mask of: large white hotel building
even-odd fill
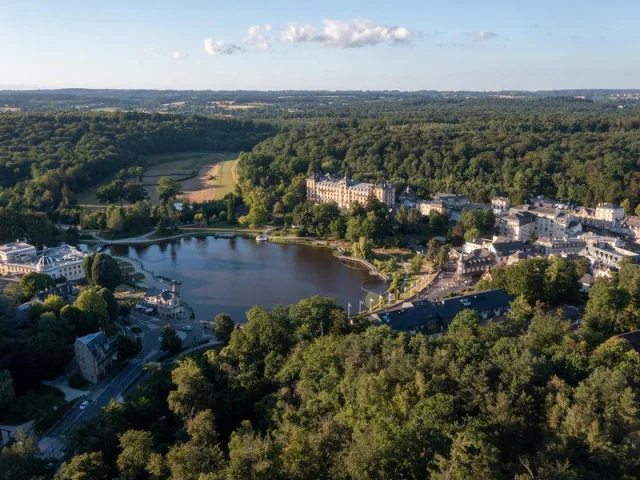
[[[353,181],[348,179],[335,179],[325,176],[315,175],[308,178],[306,182],[307,192],[307,200],[317,204],[324,203],[335,202],[339,208],[344,209],[348,208],[355,202],[365,205],[370,196],[374,195],[377,199],[385,204],[389,207],[393,207],[395,200],[395,186],[386,183],[378,185]]]
[[[68,245],[64,245],[54,248],[45,249],[39,258],[35,247],[23,242],[12,242],[0,246],[0,273],[4,275],[10,274],[15,275],[22,275],[32,272],[47,274],[54,278],[64,277],[68,280],[78,280],[84,278],[84,274],[82,270],[83,253],[77,249]]]

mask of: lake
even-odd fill
[[[278,304],[290,304],[314,295],[332,296],[346,309],[351,302],[353,313],[358,307],[359,301],[364,299],[365,289],[377,291],[384,290],[386,284],[359,265],[346,265],[336,258],[329,249],[305,246],[276,244],[240,238],[188,237],[160,243],[128,246],[124,245],[112,245],[105,252],[113,255],[129,257],[141,261],[145,269],[181,282],[181,297],[193,308],[197,320],[212,320],[217,313],[224,312],[230,314],[237,323],[245,322],[245,312],[254,305],[270,308]]]

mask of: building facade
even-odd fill
[[[424,200],[416,203],[416,207],[417,207],[422,216],[429,216],[432,211],[445,215],[448,212],[442,202],[437,201],[433,200]]]
[[[596,208],[595,212],[595,216],[596,220],[601,220],[609,222],[618,222],[625,218],[625,214],[624,209],[620,206],[615,204],[609,203],[600,203]]]
[[[114,344],[108,338],[102,330],[76,339],[74,346],[75,360],[79,367],[83,378],[93,384],[97,384],[100,379],[110,370],[113,365],[115,350]]]
[[[500,236],[512,238],[519,241],[528,241],[534,233],[536,228],[536,220],[535,216],[528,212],[524,211],[525,212],[516,212],[500,218],[499,223]]]
[[[160,291],[156,289],[151,289],[146,292],[143,305],[147,307],[156,309],[160,316],[168,318],[179,319],[184,317],[185,308],[181,301],[179,293],[179,283],[175,281],[171,281],[171,290],[164,290]]]
[[[342,209],[348,208],[352,205],[357,202],[363,205],[367,203],[368,199],[373,196],[392,209],[395,201],[395,188],[390,184],[375,185],[370,183],[357,182],[349,179],[336,179],[315,175],[308,178],[306,182],[307,192],[307,200],[316,204],[334,202]]]
[[[586,245],[582,253],[593,265],[619,268],[622,260],[626,258],[634,263],[640,263],[640,254],[624,248],[625,244],[619,239],[611,237],[606,237],[595,235],[585,235],[584,238]]]
[[[45,249],[39,257],[34,246],[21,242],[0,245],[0,273],[7,274],[22,275],[33,272],[48,274],[54,279],[63,277],[69,280],[79,280],[83,278],[82,263],[85,254],[74,247],[64,244],[59,247]]]
[[[507,213],[511,206],[510,201],[508,197],[494,197],[491,202],[492,207],[494,214],[498,215]]]
[[[558,238],[540,237],[534,244],[535,251],[540,254],[545,256],[554,255],[561,255],[578,254],[585,248],[586,242],[580,238]]]
[[[461,278],[479,277],[485,273],[494,263],[493,253],[486,249],[479,249],[467,254],[463,253],[459,256],[456,267],[456,277]]]
[[[436,201],[440,202],[444,205],[447,210],[460,210],[468,206],[469,202],[468,198],[464,195],[460,195],[445,193],[439,193],[434,196]]]

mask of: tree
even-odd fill
[[[183,193],[180,183],[173,178],[169,176],[162,176],[158,181],[157,186],[157,190],[159,197],[160,201],[167,203]]]
[[[206,226],[207,221],[206,216],[202,213],[197,213],[194,217],[194,224],[196,224],[198,226]]]
[[[132,358],[136,356],[138,352],[137,344],[130,338],[123,334],[117,334],[115,341],[115,345],[117,357],[118,361],[125,362]]]
[[[408,210],[407,219],[407,225],[411,231],[415,231],[422,220],[422,216],[418,209],[413,207]]]
[[[45,462],[41,457],[41,453],[34,437],[25,433],[20,427],[16,434],[15,441],[12,445],[4,447],[0,453],[0,470],[3,480],[20,480],[38,478],[46,472]]]
[[[235,217],[235,196],[231,193],[227,195],[226,206],[227,207],[226,214],[226,220],[228,224],[234,224],[236,220]]]
[[[245,420],[239,429],[233,433],[229,442],[229,463],[226,472],[226,477],[230,480],[263,480],[281,478],[280,448],[272,439],[255,434],[249,422]]]
[[[562,303],[573,300],[578,294],[580,289],[579,278],[575,262],[557,256],[552,257],[544,273],[545,293],[544,297],[547,302],[551,304],[555,304]]]
[[[124,187],[123,196],[129,203],[134,204],[134,203],[144,201],[149,199],[149,195],[145,187],[139,184],[133,184],[129,183]]]
[[[176,331],[168,325],[164,325],[161,336],[161,343],[160,348],[168,354],[172,355],[176,354],[180,352],[182,348],[182,342]]]
[[[477,227],[473,227],[464,232],[464,238],[466,242],[471,242],[480,236],[480,231]]]
[[[208,409],[197,413],[194,417],[187,420],[187,432],[190,438],[189,442],[172,447],[167,455],[167,463],[172,474],[172,478],[178,478],[186,480],[198,480],[201,475],[220,471],[225,466],[224,455],[218,444],[218,437],[215,428],[215,420],[212,411]]]
[[[37,294],[38,292],[55,286],[55,282],[51,276],[44,274],[35,272],[31,272],[24,275],[20,279],[20,286],[25,296],[31,298]]]
[[[226,346],[229,342],[232,333],[235,327],[235,324],[232,319],[228,314],[220,313],[216,315],[214,320],[214,324],[213,328],[215,336]]]
[[[405,205],[402,205],[398,210],[396,214],[396,221],[400,227],[400,231],[403,232],[405,231],[408,221],[408,211]]]
[[[46,297],[46,298],[43,304],[46,310],[54,313],[58,319],[60,315],[62,309],[67,306],[67,302],[61,297],[56,295],[50,295]]]
[[[178,362],[178,366],[171,372],[171,379],[176,388],[170,392],[167,399],[170,410],[177,415],[186,419],[193,418],[195,414],[207,408],[207,402],[211,388],[203,374],[202,370],[193,359],[188,358]]]
[[[426,260],[431,263],[435,262],[436,259],[438,254],[439,248],[439,241],[434,238],[433,238],[428,241],[427,247]]]
[[[110,203],[112,204],[118,202],[122,205],[122,202],[125,197],[125,192],[126,182],[121,179],[117,179],[112,182],[106,185],[99,187],[96,192],[96,197],[100,203]]]
[[[74,305],[65,305],[60,311],[60,319],[65,321],[71,328],[72,333],[78,336],[83,336],[92,332],[92,327],[86,317],[85,313]]]
[[[0,411],[9,411],[10,408],[15,400],[15,394],[13,382],[13,379],[10,372],[7,370],[0,370]]]
[[[624,332],[633,329],[625,326],[625,311],[631,303],[631,297],[628,291],[615,285],[612,281],[606,280],[599,280],[590,290],[589,295],[589,299],[586,306],[584,319],[582,323],[582,328],[587,332],[597,336],[599,342],[615,334]]]
[[[92,254],[93,256],[92,260],[86,262],[86,266],[91,266],[91,271],[84,270],[85,266],[85,260],[83,260],[83,269],[88,280],[92,283],[99,286],[107,288],[112,291],[114,291],[116,287],[122,283],[122,273],[119,265],[110,255],[102,253]]]
[[[434,263],[435,268],[438,269],[446,268],[448,264],[449,260],[449,247],[446,245],[440,245],[437,256]]]
[[[338,305],[334,299],[320,296],[313,296],[313,297],[301,300],[296,304],[290,307],[289,315],[292,322],[296,329],[296,337],[300,339],[312,340],[314,338],[332,333],[345,333],[340,331],[346,321],[346,315],[342,320],[341,318],[344,314],[343,308]]]
[[[80,293],[73,305],[73,306],[83,313],[86,323],[87,329],[91,332],[97,331],[99,327],[106,330],[110,320],[108,306],[105,300],[96,289],[90,288],[84,288]]]
[[[373,246],[372,241],[365,237],[360,237],[357,243],[353,244],[353,257],[368,260],[372,259],[373,255]]]
[[[60,480],[109,480],[109,468],[105,461],[101,452],[94,452],[92,453],[84,453],[74,456],[68,461],[62,464],[59,475]]]
[[[112,205],[107,208],[106,217],[107,229],[111,232],[118,233],[124,231],[126,223],[126,218],[124,209],[120,206]]]
[[[253,227],[261,226],[266,224],[268,219],[268,212],[266,208],[260,203],[256,203],[250,207],[248,215],[239,218],[240,223],[247,224]]]
[[[424,257],[421,254],[417,253],[410,259],[409,263],[410,263],[411,268],[411,272],[415,274],[420,273],[424,261]]]
[[[117,461],[117,467],[122,477],[127,480],[134,480],[140,477],[146,471],[146,467],[150,457],[153,452],[153,439],[151,433],[147,431],[137,430],[129,430],[118,436],[121,452],[118,456]]]
[[[431,478],[439,480],[459,480],[487,478],[497,478],[499,462],[498,450],[490,441],[487,435],[477,428],[469,427],[457,434],[453,440],[448,459],[438,454],[435,459],[437,467],[432,473]]]

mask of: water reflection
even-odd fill
[[[140,260],[146,268],[156,273],[181,281],[183,298],[194,308],[197,319],[212,319],[217,313],[224,312],[231,314],[238,321],[244,321],[244,313],[255,304],[268,308],[281,304],[296,303],[299,299],[315,295],[333,296],[344,308],[350,302],[355,309],[364,296],[363,283],[370,290],[384,288],[384,283],[371,276],[367,271],[346,267],[327,249],[302,246],[261,243],[242,238],[224,239],[207,238],[181,239],[150,245],[139,245],[131,247],[120,245],[110,247],[106,252]]]

